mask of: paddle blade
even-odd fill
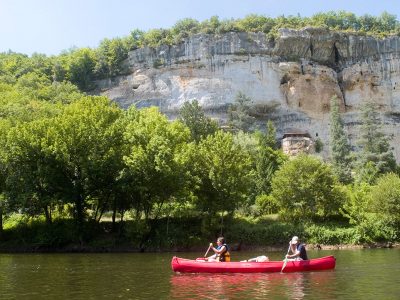
[[[282,273],[287,264],[288,259],[286,257],[284,260],[284,263],[282,267],[281,272]]]

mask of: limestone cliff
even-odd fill
[[[365,102],[371,100],[379,104],[379,111],[383,120],[385,133],[393,137],[391,143],[395,149],[396,159],[400,160],[400,37],[393,37],[380,40],[370,37],[334,32],[323,29],[307,28],[301,30],[281,29],[279,38],[274,41],[269,41],[263,33],[229,33],[221,35],[199,34],[185,40],[177,46],[162,46],[156,49],[148,48],[137,49],[130,53],[128,63],[132,74],[98,82],[99,92],[110,97],[124,107],[134,104],[140,107],[156,105],[164,112],[173,118],[182,104],[188,100],[197,99],[209,115],[225,122],[227,115],[227,108],[234,100],[236,94],[241,91],[253,100],[253,112],[261,123],[270,118],[274,123],[280,136],[294,128],[307,132],[313,139],[320,138],[324,144],[324,154],[327,155],[329,139],[329,122],[330,98],[336,94],[341,101],[341,109],[351,141],[354,142],[359,128],[359,108]]]

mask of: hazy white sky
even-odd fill
[[[241,18],[249,14],[253,13],[274,17],[281,15],[293,15],[310,16],[318,12],[345,10],[360,15],[368,14],[373,15],[379,15],[385,11],[400,17],[400,1],[394,0],[333,0],[329,1],[321,0],[251,0],[162,0],[72,0],[0,0],[0,52],[10,50],[27,54],[36,52],[48,54],[58,54],[63,50],[73,47],[97,47],[99,42],[105,38],[121,37],[129,34],[132,29],[138,28],[144,30],[155,28],[168,28],[174,25],[178,20],[189,17],[202,21],[216,15],[221,19],[234,18]]]

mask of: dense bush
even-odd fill
[[[276,172],[272,182],[272,190],[271,195],[274,199],[279,209],[279,213],[283,219],[290,220],[309,220],[316,216],[325,217],[337,215],[345,196],[340,189],[331,169],[329,165],[325,164],[317,158],[305,155],[300,155],[295,158],[287,162]]]
[[[235,19],[221,20],[216,16],[202,22],[191,19],[184,19],[177,22],[170,30],[160,29],[151,30],[140,35],[134,35],[136,38],[135,44],[153,47],[165,44],[179,43],[182,39],[197,33],[219,34],[229,32],[262,32],[271,37],[276,37],[279,28],[289,28],[298,29],[306,26],[323,27],[333,30],[340,31],[348,31],[357,32],[361,34],[368,34],[380,37],[386,36],[392,34],[398,34],[400,31],[400,26],[396,16],[385,12],[378,16],[365,15],[359,16],[349,12],[343,11],[334,12],[334,10],[329,12],[316,14],[311,17],[291,16],[280,16],[276,18],[272,18],[261,15],[251,14],[241,19]]]
[[[383,175],[378,179],[377,184],[373,188],[371,192],[371,210],[383,216],[387,216],[390,215],[393,220],[400,223],[400,177],[396,174],[392,173],[388,173]]]
[[[64,247],[72,243],[80,243],[79,238],[80,234],[76,229],[72,220],[63,219],[55,220],[53,224],[49,225],[44,222],[43,218],[30,219],[25,218],[13,224],[13,220],[8,220],[6,223],[2,239],[3,244],[14,246],[17,249],[44,249],[42,250]]]
[[[286,244],[290,237],[294,235],[303,236],[303,230],[302,226],[289,223],[279,222],[271,220],[243,219],[236,219],[234,223],[231,224],[227,231],[227,233],[230,239],[246,245],[259,245],[268,246]]]
[[[305,237],[308,243],[317,244],[333,245],[344,244],[358,244],[363,241],[363,237],[360,234],[356,228],[348,226],[344,227],[343,224],[332,224],[328,225],[324,224],[309,224],[305,226]]]
[[[371,186],[365,183],[352,187],[348,187],[348,200],[344,205],[342,211],[345,216],[349,218],[350,223],[354,226],[360,236],[360,241],[364,242],[385,241],[394,241],[398,240],[400,235],[399,214],[396,209],[398,208],[399,190],[399,177],[393,173],[389,173],[379,178],[375,186]]]

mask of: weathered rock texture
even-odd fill
[[[335,94],[341,101],[341,109],[351,141],[355,142],[359,129],[360,106],[368,100],[379,104],[379,112],[384,123],[383,131],[387,134],[393,136],[391,143],[395,149],[395,155],[400,161],[400,37],[393,37],[380,40],[369,37],[333,32],[324,29],[306,28],[302,30],[281,29],[279,38],[271,43],[263,33],[229,33],[221,35],[198,34],[175,46],[162,46],[156,49],[149,48],[137,49],[129,54],[130,75],[103,81],[98,83],[100,93],[107,95],[124,107],[134,104],[140,107],[156,105],[172,119],[185,101],[197,99],[207,113],[223,122],[227,119],[227,108],[234,100],[236,94],[240,91],[253,99],[253,112],[261,124],[270,118],[274,123],[280,136],[294,128],[309,133],[313,139],[320,138],[324,144],[324,155],[329,149],[329,121],[330,99]]]
[[[282,149],[284,153],[290,156],[295,156],[301,153],[304,153],[311,154],[315,152],[315,144],[311,138],[308,134],[300,133],[285,133],[282,140]]]

